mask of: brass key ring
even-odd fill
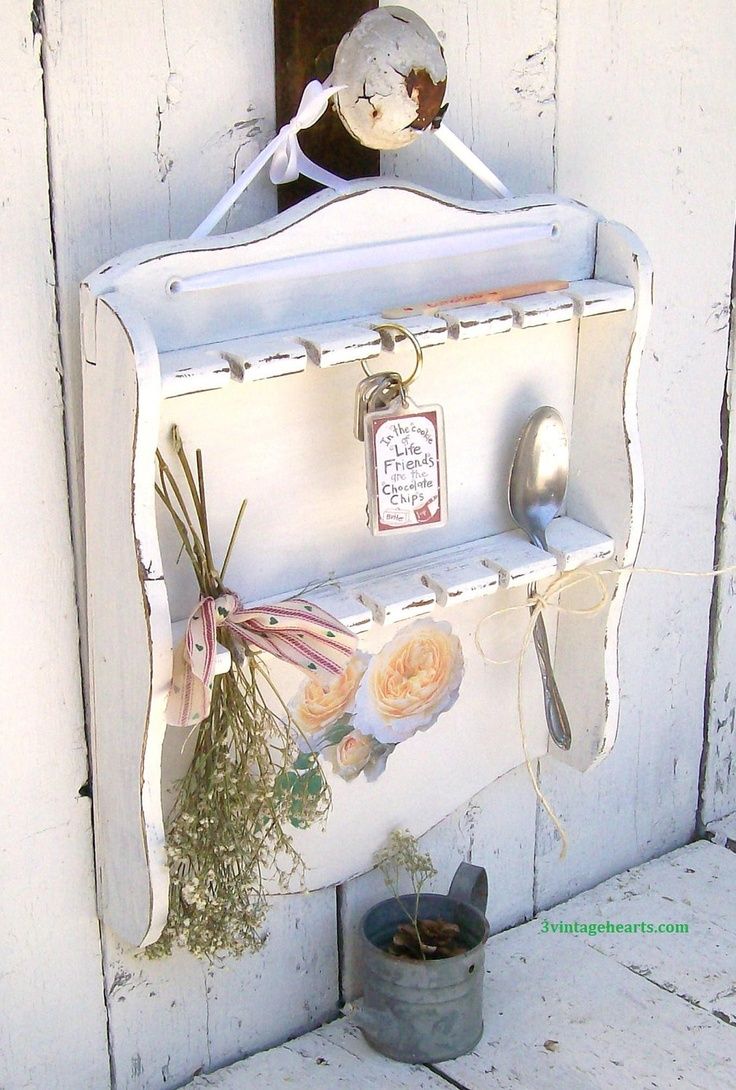
[[[385,329],[397,331],[401,333],[407,337],[413,346],[416,354],[416,362],[413,370],[407,379],[402,379],[402,386],[404,390],[409,387],[417,377],[421,369],[423,362],[423,353],[422,348],[417,338],[412,332],[402,325],[394,322],[387,322],[373,327],[377,332]],[[372,373],[366,365],[365,360],[361,360],[361,366],[365,375],[369,377]]]

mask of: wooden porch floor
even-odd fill
[[[387,1090],[527,1090],[685,1090],[732,1090],[736,1085],[736,857],[725,834],[713,843],[701,840],[618,876],[526,923],[488,940],[483,1041],[471,1055],[430,1067],[403,1065],[384,1058],[367,1046],[360,1032],[345,1019],[190,1083],[191,1090],[278,1090],[282,1087],[309,1090]],[[687,933],[561,932],[560,923],[587,925],[608,922],[615,924],[687,924]]]

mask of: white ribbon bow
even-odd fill
[[[276,185],[295,180],[301,174],[339,192],[344,192],[347,187],[345,180],[325,170],[314,163],[304,154],[298,143],[298,133],[314,125],[324,113],[332,96],[340,90],[341,86],[324,86],[317,80],[312,80],[305,88],[296,114],[276,135],[245,170],[190,236],[194,239],[205,237],[213,229],[270,159],[270,178]]]
[[[273,143],[277,145],[273,153],[269,174],[272,182],[279,184],[294,181],[303,171],[302,167],[305,163],[316,167],[303,153],[297,138],[299,132],[312,126],[322,117],[329,103],[330,97],[341,88],[332,86],[326,88],[317,80],[312,80],[304,89],[297,112],[291,120],[281,128]]]

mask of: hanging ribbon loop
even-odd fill
[[[312,126],[324,113],[332,96],[343,88],[338,86],[324,85],[314,79],[305,88],[296,114],[275,136],[244,171],[189,237],[195,239],[206,237],[219,222],[266,164],[271,161],[270,178],[276,184],[292,181],[302,174],[340,193],[347,187],[345,180],[325,170],[312,162],[302,151],[298,142],[298,133]]]
[[[218,628],[225,628],[242,649],[257,647],[299,667],[325,685],[342,673],[355,652],[358,638],[331,615],[313,603],[299,598],[291,598],[279,603],[243,607],[235,594],[227,593],[217,598],[203,597],[189,619],[185,636],[174,651],[173,674],[167,707],[167,724],[194,727],[209,715],[214,680]]]

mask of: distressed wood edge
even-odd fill
[[[625,455],[630,484],[631,514],[628,536],[618,558],[622,566],[632,566],[636,559],[643,531],[645,511],[644,465],[638,423],[638,385],[640,366],[653,305],[653,271],[650,257],[642,242],[632,230],[618,222],[601,220],[598,225],[594,278],[620,282],[623,271],[615,250],[623,248],[629,256],[631,271],[628,280],[633,279],[636,300],[632,315],[633,325],[622,385],[622,405]],[[616,579],[608,608],[603,647],[603,660],[605,702],[603,723],[599,742],[595,748],[573,746],[567,753],[550,742],[548,753],[556,759],[583,772],[598,765],[612,750],[618,733],[620,706],[619,651],[619,630],[626,594],[631,576],[630,571],[623,571]]]
[[[720,819],[711,821],[705,825],[703,836],[705,840],[736,853],[736,811]]]
[[[172,667],[172,638],[168,599],[164,578],[155,515],[154,475],[155,455],[158,440],[161,379],[158,354],[152,333],[146,322],[121,293],[112,292],[98,298],[98,306],[107,308],[119,322],[130,349],[130,364],[135,373],[136,401],[134,448],[131,453],[132,525],[141,594],[140,603],[148,633],[149,675],[148,716],[143,728],[138,797],[136,804],[140,817],[140,831],[148,866],[147,882],[149,891],[148,922],[144,933],[132,935],[110,909],[107,920],[120,937],[138,947],[150,945],[160,936],[168,916],[169,882],[161,792],[161,757],[166,726],[165,712]]]
[[[383,177],[374,179],[362,179],[349,184],[345,192],[338,195],[329,189],[306,198],[302,202],[251,227],[229,234],[210,236],[197,240],[167,240],[132,249],[105,263],[85,277],[82,287],[94,296],[111,291],[119,279],[140,265],[163,258],[186,254],[205,254],[240,249],[281,234],[331,206],[370,194],[375,190],[396,191],[410,195],[441,207],[476,214],[481,219],[489,215],[506,215],[538,209],[548,208],[553,216],[555,208],[564,207],[583,216],[598,215],[578,201],[551,194],[539,194],[513,198],[498,198],[476,201],[452,197],[426,187],[392,178]]]

